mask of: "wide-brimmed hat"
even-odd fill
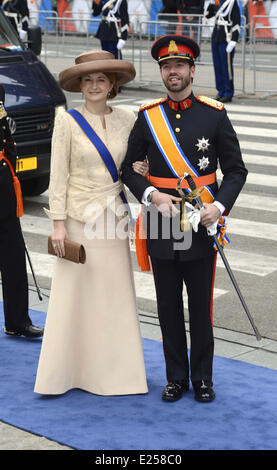
[[[194,63],[194,61],[200,54],[200,50],[199,46],[196,41],[188,37],[179,35],[165,35],[156,40],[151,49],[151,54],[154,59],[160,64],[165,60],[173,58],[179,58]]]
[[[80,92],[80,78],[94,72],[113,73],[117,76],[117,85],[120,86],[129,82],[135,78],[136,72],[132,63],[125,60],[116,59],[112,53],[102,50],[100,51],[87,51],[75,58],[75,65],[60,72],[59,77],[59,84],[64,90],[74,92]]]

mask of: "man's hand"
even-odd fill
[[[156,206],[159,212],[161,212],[163,216],[168,217],[174,217],[180,212],[173,203],[174,202],[181,202],[183,198],[176,197],[156,190],[151,193],[151,202],[153,202]]]
[[[126,42],[125,40],[121,39],[119,39],[117,43],[117,49],[120,50],[123,48]]]
[[[221,215],[221,213],[219,209],[213,204],[203,203],[203,205],[205,209],[204,211],[201,211],[200,220],[201,224],[207,228],[217,221]]]
[[[236,41],[230,41],[227,46],[226,48],[226,52],[229,53],[231,53],[236,46],[237,42],[236,44]]]

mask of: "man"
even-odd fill
[[[211,237],[207,233],[207,228],[214,224],[223,212],[229,212],[235,201],[246,179],[247,171],[243,163],[238,140],[222,103],[203,97],[195,97],[192,91],[192,82],[195,72],[194,61],[200,53],[198,44],[189,38],[176,35],[168,35],[157,40],[151,49],[152,57],[159,63],[161,76],[168,93],[168,97],[141,108],[138,118],[130,135],[126,157],[122,166],[122,179],[138,200],[150,205],[150,215],[145,213],[148,256],[150,255],[156,290],[158,313],[162,334],[168,384],[163,391],[162,398],[166,401],[173,401],[181,398],[182,394],[189,389],[189,374],[194,388],[196,400],[204,402],[213,400],[215,395],[212,386],[212,368],[214,344],[212,325],[212,308],[213,286],[215,271],[215,253]],[[192,242],[189,248],[180,250],[172,237],[162,237],[160,230],[163,221],[169,215],[174,216],[177,212],[176,204],[180,199],[176,190],[178,179],[185,171],[189,172],[193,177],[197,186],[204,186],[201,193],[205,208],[197,231],[192,231]],[[184,321],[183,298],[183,281],[187,288],[191,343],[190,364],[190,374]],[[147,179],[133,171],[132,166],[134,160],[144,160],[146,155],[149,163],[149,175]],[[159,237],[151,238],[152,220],[156,220],[158,215]],[[216,180],[216,170],[219,162],[224,177],[219,189]],[[146,260],[143,256],[138,259]]]
[[[122,50],[126,42],[128,36],[129,20],[127,0],[94,0],[92,5],[93,13],[93,17],[102,14],[102,19],[97,31],[96,36],[101,42],[102,49],[112,53],[117,59],[122,59]]]
[[[0,0],[4,14],[5,14],[11,23],[13,27],[23,41],[26,39],[29,23],[29,11],[28,7],[27,0]]]
[[[160,13],[168,13],[172,14],[177,13],[177,4],[180,2],[177,0],[162,0],[162,9],[161,7]]]
[[[9,335],[22,336],[31,338],[43,336],[43,329],[33,325],[28,314],[28,282],[26,269],[25,246],[22,234],[19,218],[22,214],[22,206],[21,195],[18,181],[14,175],[16,166],[16,150],[14,142],[12,139],[6,117],[7,113],[4,107],[4,88],[0,85],[0,169],[0,268],[2,280],[3,300],[5,323],[4,332]]]
[[[234,86],[233,63],[235,50],[240,34],[240,26],[241,18],[239,6],[237,0],[216,0],[209,4],[204,15],[207,18],[215,17],[215,25],[212,34],[211,43],[214,69],[217,94],[216,99],[222,102],[231,102],[234,94]]]

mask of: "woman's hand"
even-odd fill
[[[137,173],[143,175],[141,176],[145,176],[148,172],[149,170],[149,166],[147,161],[146,159],[143,161],[138,161],[134,162],[132,166],[133,166],[133,170]]]
[[[68,238],[67,234],[63,220],[54,220],[54,230],[52,236],[51,234],[51,239],[53,247],[55,252],[58,257],[64,257],[65,255],[64,239]]]

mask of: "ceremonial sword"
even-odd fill
[[[235,289],[238,295],[240,301],[245,311],[253,329],[254,330],[257,341],[260,341],[262,338],[256,326],[247,306],[237,282],[231,269],[222,247],[216,235],[210,235],[212,236],[224,264],[228,274]],[[197,190],[196,185],[193,179],[190,174],[184,173],[182,179],[181,177],[179,181],[185,178],[191,190],[193,191]],[[201,197],[198,193],[194,198],[198,204],[200,209],[204,207]]]

